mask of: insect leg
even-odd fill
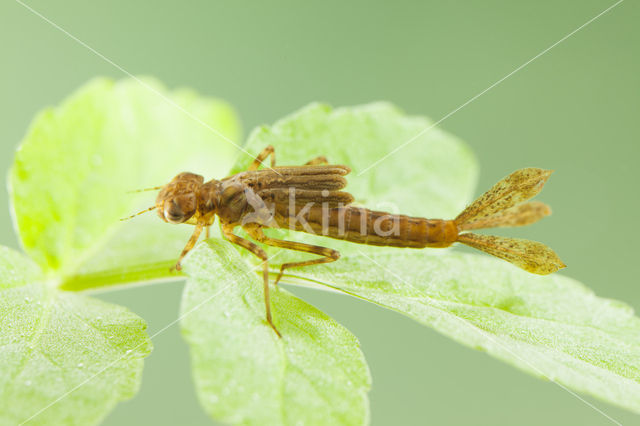
[[[285,269],[296,267],[300,267],[332,262],[339,259],[340,253],[336,250],[324,247],[298,242],[274,239],[269,237],[264,234],[261,228],[255,227],[246,228],[250,235],[258,241],[268,245],[296,251],[300,251],[319,255],[323,257],[305,261],[286,263],[282,264],[278,275],[275,281],[275,286],[279,282],[283,275]]]
[[[230,226],[222,226],[223,235],[227,240],[248,250],[258,257],[262,259],[263,263],[263,280],[264,298],[266,313],[266,317],[267,321],[279,337],[282,337],[280,333],[275,326],[272,319],[269,289],[269,275],[268,259],[265,251],[256,244],[250,241],[235,235],[233,232],[234,227]]]
[[[247,170],[249,171],[253,171],[257,170],[264,160],[271,155],[271,168],[275,167],[275,153],[273,145],[269,145],[263,149],[260,154],[256,157]]]
[[[304,164],[306,165],[321,165],[328,164],[328,161],[326,157],[324,156],[318,156]]]
[[[205,238],[208,239],[210,238],[210,226],[206,226],[206,231]]]
[[[183,259],[186,255],[195,245],[200,235],[204,225],[198,224],[195,229],[193,233],[182,252],[174,268],[179,271],[181,270],[181,263]]]

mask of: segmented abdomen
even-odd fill
[[[431,247],[447,247],[456,241],[458,233],[455,223],[449,220],[429,219],[399,215],[350,206],[332,208],[313,205],[301,206],[295,206],[295,212],[289,212],[289,205],[276,204],[276,221],[279,227],[301,231],[362,244],[386,246],[418,248]]]

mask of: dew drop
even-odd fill
[[[81,368],[82,367],[85,365],[81,362],[77,364],[77,367]]]

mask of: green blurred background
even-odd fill
[[[312,101],[325,101],[337,106],[380,100],[391,100],[409,113],[441,118],[614,3],[606,0],[516,2],[512,1],[192,2],[67,1],[63,3],[31,0],[27,4],[131,73],[155,75],[171,87],[189,86],[204,94],[222,97],[238,108],[246,133],[257,124],[269,123]],[[548,242],[570,267],[563,273],[587,283],[600,296],[620,299],[640,309],[640,285],[633,277],[637,260],[640,163],[638,115],[640,111],[640,4],[627,0],[441,123],[442,127],[469,142],[481,162],[480,192],[517,167],[538,166],[557,170],[542,197],[556,211],[550,219],[516,234]],[[564,424],[605,425],[612,421],[557,385],[535,379],[483,354],[459,345],[395,313],[344,296],[294,288],[295,293],[329,313],[358,336],[372,371],[371,411],[374,425],[473,424],[510,425]],[[119,78],[125,74],[13,0],[0,3],[0,121],[0,167],[5,173],[33,115],[45,106],[54,105],[96,74]],[[187,348],[175,326],[155,338],[155,350],[147,360],[141,392],[132,400],[119,405],[106,420],[107,425],[211,425],[199,407],[191,383]],[[149,322],[152,334],[177,317],[182,282],[103,293],[100,298],[128,306]],[[0,191],[0,244],[19,247],[10,220],[6,190]],[[623,424],[640,424],[640,417],[586,397],[587,401]]]

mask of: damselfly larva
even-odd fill
[[[275,167],[274,149],[270,146],[263,150],[246,171],[218,180],[205,181],[202,176],[187,172],[178,174],[172,181],[161,187],[154,206],[144,211],[157,210],[159,217],[170,224],[186,223],[195,225],[195,230],[179,257],[176,267],[179,271],[181,261],[194,246],[203,230],[213,224],[217,215],[224,238],[250,251],[263,261],[264,297],[267,323],[280,335],[272,320],[269,295],[269,266],[266,252],[257,244],[234,234],[234,229],[240,225],[255,241],[268,245],[315,254],[321,257],[304,261],[283,264],[275,281],[276,285],[286,269],[336,261],[340,256],[338,251],[325,247],[271,238],[263,234],[263,228],[285,228],[362,244],[414,248],[443,248],[459,242],[503,259],[527,271],[538,274],[548,274],[566,267],[553,250],[541,243],[528,240],[475,234],[467,231],[488,228],[521,226],[533,223],[550,214],[550,208],[542,202],[526,202],[539,193],[552,172],[536,168],[527,168],[516,171],[502,180],[471,204],[453,220],[431,219],[386,213],[353,206],[353,195],[341,190],[347,185],[345,177],[351,170],[343,165],[329,165],[324,157],[318,157],[301,166]],[[271,155],[271,167],[258,170],[261,163]]]

